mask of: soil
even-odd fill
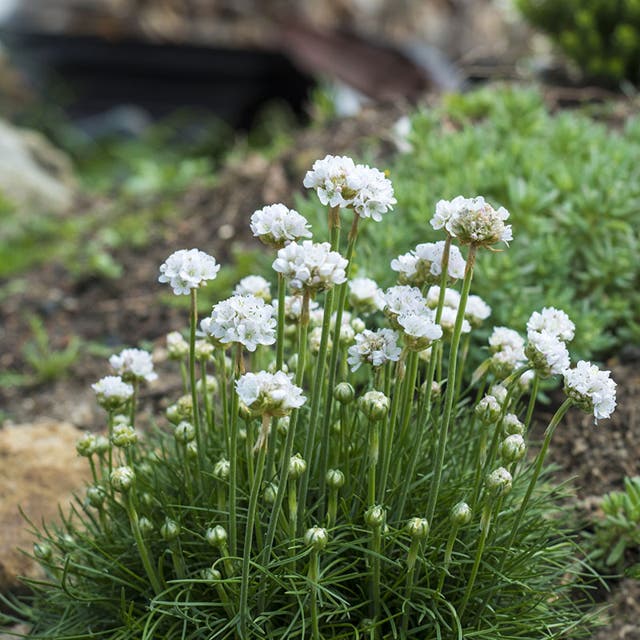
[[[167,332],[185,325],[185,312],[160,303],[159,297],[167,291],[156,283],[158,265],[176,248],[197,246],[215,255],[222,264],[228,259],[231,243],[257,247],[247,228],[248,215],[266,202],[291,201],[293,193],[300,189],[302,174],[311,161],[323,154],[362,150],[368,137],[387,131],[400,113],[395,109],[366,112],[358,118],[343,120],[323,128],[301,132],[289,150],[272,162],[253,155],[223,171],[214,188],[193,187],[184,192],[176,206],[184,213],[178,226],[156,229],[151,244],[143,250],[122,249],[114,258],[124,266],[126,276],[118,280],[78,279],[54,263],[22,275],[24,287],[3,299],[0,309],[0,369],[21,371],[25,368],[21,349],[31,333],[23,318],[30,312],[42,317],[54,347],[64,346],[72,335],[107,346],[136,345],[142,340],[153,341],[158,350]],[[558,465],[558,476],[563,479],[574,478],[577,506],[586,514],[596,512],[602,495],[623,485],[624,476],[640,475],[640,379],[638,354],[628,352],[606,363],[618,383],[618,408],[612,420],[594,426],[592,418],[573,409],[554,436],[549,459]],[[69,420],[82,428],[97,429],[103,425],[88,384],[107,374],[104,358],[84,353],[72,368],[68,378],[32,388],[0,388],[0,403],[5,419],[25,424],[41,417]],[[596,640],[640,640],[640,583],[629,579],[610,584],[611,592],[605,595],[611,621],[592,637]],[[165,389],[156,388],[143,398],[149,408],[155,406]],[[110,207],[109,202],[88,200],[79,204],[76,215],[89,206]],[[391,147],[383,145],[382,154],[388,153]],[[545,412],[538,417],[543,424]]]

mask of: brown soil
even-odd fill
[[[24,369],[22,348],[30,333],[23,319],[29,311],[42,317],[55,347],[63,346],[72,335],[116,348],[149,339],[159,345],[167,332],[185,325],[185,312],[159,303],[159,296],[167,291],[156,283],[158,265],[176,248],[196,246],[214,254],[222,264],[228,259],[231,241],[244,246],[258,246],[247,232],[248,215],[266,202],[291,202],[306,167],[317,157],[327,154],[362,149],[368,138],[388,129],[399,113],[394,109],[382,112],[368,112],[358,119],[341,121],[323,129],[302,132],[290,150],[271,163],[256,155],[224,170],[214,189],[195,187],[184,192],[177,205],[184,213],[178,226],[156,229],[151,245],[143,250],[122,250],[114,257],[124,266],[126,276],[116,281],[92,279],[78,281],[58,265],[50,264],[25,275],[27,285],[22,291],[3,300],[0,310],[1,369]],[[618,385],[619,407],[613,419],[594,426],[591,418],[573,409],[554,437],[549,458],[559,466],[559,478],[574,478],[579,509],[597,513],[600,496],[622,486],[624,476],[639,475],[640,441],[638,358],[608,362]],[[21,423],[44,417],[68,420],[83,428],[101,428],[101,415],[95,408],[89,384],[107,373],[104,359],[84,354],[73,367],[69,378],[35,388],[0,388],[0,404],[7,419]],[[640,585],[630,579],[612,584],[607,600],[610,605],[611,622],[594,636],[594,640],[640,640]],[[146,401],[155,405],[163,390],[159,389],[148,393]],[[383,156],[391,147],[383,145]],[[102,202],[94,206],[110,206]]]

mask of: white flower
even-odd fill
[[[501,406],[505,404],[508,396],[508,390],[504,385],[500,384],[495,384],[490,387],[489,393],[498,401]]]
[[[417,284],[415,281],[417,277],[418,259],[414,252],[413,251],[400,255],[390,262],[391,269],[399,273],[398,280],[399,284]]]
[[[258,345],[269,345],[275,342],[275,332],[276,322],[273,307],[265,303],[263,299],[250,295],[236,295],[215,305],[209,318],[205,318],[201,323],[201,328],[204,333],[214,338],[223,344],[234,343],[240,343],[250,351],[255,351]]]
[[[527,331],[533,331],[540,332],[544,331],[555,336],[562,341],[566,343],[573,339],[575,332],[575,325],[564,311],[551,307],[544,307],[541,312],[534,312],[530,317],[527,323]]]
[[[609,418],[615,409],[616,405],[616,382],[610,378],[610,371],[602,371],[596,366],[587,361],[579,361],[575,368],[565,370],[564,375],[564,386],[566,395],[573,400],[578,407],[587,412],[593,412],[595,420]]]
[[[455,290],[450,288],[445,288],[444,301],[444,306],[456,310],[458,309],[461,297],[459,293]],[[427,292],[426,301],[428,307],[433,309],[437,308],[440,295],[440,287],[437,285],[432,285]]]
[[[101,405],[108,409],[113,409],[119,407],[130,399],[133,395],[134,390],[132,385],[123,381],[121,377],[117,376],[107,376],[92,384],[92,389],[95,391],[97,398]]]
[[[398,334],[390,329],[380,329],[377,331],[365,330],[355,336],[355,344],[348,349],[348,357],[347,359],[352,371],[356,371],[363,363],[368,363],[375,367],[379,367],[390,361],[397,361],[401,353],[401,348],[397,346]]]
[[[315,161],[311,170],[307,171],[303,183],[305,187],[315,189],[322,205],[334,207],[347,207],[351,202],[351,197],[343,197],[342,192],[346,185],[348,174],[355,170],[355,164],[351,158],[344,156],[336,156],[328,155],[324,158]]]
[[[425,284],[433,284],[439,281],[442,273],[442,263],[445,245],[444,241],[418,244],[412,252],[399,256],[391,262],[391,268],[399,273],[399,283],[404,284],[410,284],[421,287]],[[449,253],[449,261],[447,270],[448,276],[452,281],[464,277],[466,262],[457,246],[451,245]]]
[[[264,277],[257,275],[250,275],[240,280],[233,291],[234,295],[252,295],[262,299],[267,303],[271,301],[270,284]]]
[[[273,265],[274,270],[282,274],[289,279],[291,288],[295,290],[306,289],[313,292],[325,290],[336,284],[342,284],[346,279],[345,270],[349,262],[338,253],[331,250],[331,246],[328,242],[320,243],[314,243],[310,241],[304,241],[300,244],[293,242],[279,250]]]
[[[413,351],[421,351],[429,347],[433,341],[441,338],[443,334],[441,326],[435,323],[434,314],[431,310],[426,309],[423,313],[406,313],[398,316],[397,321],[403,333],[407,347]]]
[[[477,404],[475,408],[475,412],[482,421],[487,424],[492,423],[498,420],[502,412],[501,405],[494,395],[486,394]]]
[[[346,187],[343,191],[343,195],[352,195],[349,204],[361,218],[371,218],[377,222],[381,220],[383,214],[392,209],[396,201],[391,181],[380,170],[359,164],[353,170],[348,172],[346,179]]]
[[[461,243],[482,246],[489,246],[500,241],[507,243],[512,239],[512,230],[510,225],[505,225],[504,221],[509,217],[509,212],[502,207],[496,210],[480,196],[468,199],[459,196],[450,202],[440,201],[436,207],[436,212],[430,223],[436,230],[444,227],[450,236],[458,238]]]
[[[157,374],[155,373],[151,354],[143,350],[130,348],[122,350],[118,355],[113,355],[109,358],[109,362],[114,371],[126,381],[143,380],[150,382],[157,379]]]
[[[492,354],[490,361],[490,368],[495,375],[501,378],[505,378],[519,368],[523,366],[526,362],[523,349],[518,351],[508,346],[503,349]]]
[[[254,235],[267,245],[280,248],[293,241],[297,241],[302,238],[310,238],[312,234],[307,220],[295,210],[287,208],[284,204],[273,204],[256,211],[251,216],[250,228]]]
[[[159,283],[169,283],[176,295],[189,295],[192,289],[196,289],[210,280],[215,279],[220,268],[216,262],[215,258],[197,249],[175,251],[160,267]]]
[[[509,348],[522,353],[521,360],[524,360],[524,348],[525,342],[522,336],[517,331],[504,327],[495,327],[488,340],[491,352],[497,352]]]
[[[458,313],[458,310],[452,307],[445,305],[442,310],[440,320],[440,325],[445,333],[452,334],[454,329]],[[468,320],[464,319],[462,321],[461,333],[471,333],[471,326]]]
[[[487,319],[491,314],[491,307],[478,296],[476,295],[469,295],[467,301],[465,312],[465,318],[468,320],[472,327],[477,327],[481,325],[483,321]]]
[[[418,288],[405,285],[400,285],[389,288],[384,294],[385,302],[384,311],[393,326],[397,327],[397,318],[400,314],[413,313],[421,313],[425,311],[426,307],[426,302]]]
[[[536,331],[527,331],[528,342],[525,351],[526,355],[534,369],[538,372],[540,376],[545,377],[552,375],[562,374],[570,365],[569,355],[565,344],[557,337],[544,331],[540,332]]]
[[[252,373],[247,373],[241,376],[236,382],[236,391],[241,401],[254,412],[274,416],[284,416],[303,405],[307,399],[302,394],[302,389],[293,384],[289,376],[283,371],[272,373],[261,371],[256,374]]]
[[[363,277],[353,278],[348,284],[349,290],[349,303],[354,307],[361,310],[371,312],[383,309],[385,304],[384,294],[375,281],[369,278]]]
[[[189,353],[189,345],[180,332],[174,331],[167,334],[166,339],[168,353],[170,358],[175,359],[181,359]]]

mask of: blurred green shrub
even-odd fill
[[[640,0],[517,0],[517,5],[525,17],[535,26],[549,34],[567,56],[576,62],[587,76],[594,79],[612,82],[627,80],[637,84],[640,79]]]

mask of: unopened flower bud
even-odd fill
[[[291,356],[287,362],[290,371],[292,372],[296,372],[298,363],[298,354],[296,353]]]
[[[290,423],[290,416],[283,416],[277,419],[277,431],[279,435],[283,437],[287,435]]]
[[[51,546],[45,542],[35,543],[33,547],[34,554],[36,558],[42,561],[49,561],[52,557],[53,554]]]
[[[177,539],[180,534],[180,527],[178,523],[170,518],[166,518],[165,521],[160,530],[161,537],[166,541],[169,542]]]
[[[271,505],[275,503],[276,498],[278,490],[278,486],[274,483],[269,483],[265,488],[263,493],[263,497],[266,504]]]
[[[355,333],[361,333],[366,329],[366,325],[364,321],[360,318],[356,317],[351,320],[350,324],[353,329]]]
[[[207,529],[205,534],[205,538],[208,544],[212,546],[219,546],[227,543],[228,535],[226,529],[220,525],[216,525],[215,527]]]
[[[127,492],[131,487],[135,478],[134,470],[128,466],[122,466],[112,470],[110,478],[111,484],[114,490],[120,492]]]
[[[345,482],[345,478],[344,474],[341,470],[337,469],[331,469],[327,471],[326,477],[326,481],[328,486],[333,489],[338,489],[342,487]]]
[[[307,530],[304,536],[304,542],[314,550],[319,551],[325,548],[328,542],[328,533],[326,529],[316,526]]]
[[[526,450],[526,445],[523,437],[519,434],[513,434],[504,439],[501,444],[501,451],[503,459],[507,462],[515,462],[521,460],[525,454]]]
[[[181,418],[179,408],[177,404],[169,405],[165,411],[165,414],[170,423],[177,424]]]
[[[342,404],[350,404],[354,399],[355,395],[355,391],[353,387],[350,383],[346,382],[341,382],[334,387],[334,399]]]
[[[143,535],[147,535],[154,531],[154,525],[149,519],[144,516],[139,518],[138,524],[140,531]]]
[[[374,505],[368,509],[365,513],[365,521],[368,526],[373,527],[377,527],[381,526],[384,522],[385,518],[385,510],[379,505]]]
[[[289,478],[294,480],[300,478],[307,468],[307,462],[303,459],[299,453],[297,453],[290,458],[289,465]]]
[[[469,523],[472,517],[472,511],[470,506],[466,502],[462,501],[454,505],[450,513],[450,520],[454,526],[461,526],[465,525]]]
[[[494,496],[506,495],[511,491],[512,485],[512,477],[508,470],[503,467],[499,467],[488,475],[486,481],[486,487]]]
[[[195,440],[187,443],[186,448],[185,446],[185,451],[187,458],[191,460],[195,460],[198,456],[198,449],[197,444]]]
[[[174,436],[177,442],[185,444],[194,440],[196,436],[196,432],[195,427],[192,423],[182,420],[174,429]]]
[[[96,449],[96,437],[93,433],[87,432],[82,435],[80,439],[76,443],[76,450],[79,455],[85,457],[90,457],[95,453]]]
[[[188,355],[189,351],[189,344],[178,331],[174,331],[167,334],[166,339],[167,351],[170,359],[180,360]]]
[[[497,400],[494,396],[487,394],[478,403],[475,408],[475,412],[479,419],[485,424],[491,424],[497,421],[501,414],[501,407]]]
[[[201,576],[203,580],[212,581],[217,581],[222,578],[222,574],[217,570],[212,567],[201,570]]]
[[[512,435],[517,434],[523,436],[525,432],[525,428],[524,424],[520,421],[516,415],[512,413],[507,413],[504,417],[502,425],[503,425],[504,432],[508,435]]]
[[[239,428],[238,431],[238,440],[241,441],[245,441],[247,438],[247,430],[244,428]]]
[[[97,485],[88,487],[86,492],[87,500],[91,506],[97,508],[101,507],[104,501],[106,494],[103,488]]]
[[[113,426],[113,428],[111,440],[114,446],[121,448],[126,448],[134,444],[138,441],[138,434],[132,426],[128,424],[121,423]]]
[[[373,421],[378,421],[383,419],[387,414],[389,407],[389,398],[383,393],[375,390],[365,393],[359,400],[359,407],[362,412]]]
[[[422,539],[426,538],[428,534],[429,530],[429,524],[426,518],[412,517],[408,522],[406,526],[407,531],[413,538]]]
[[[243,402],[239,402],[238,409],[238,413],[241,418],[246,421],[252,420],[255,416],[251,409]]]
[[[214,464],[213,472],[213,476],[218,480],[223,481],[229,479],[230,469],[230,463],[227,459],[223,458]]]
[[[107,437],[102,435],[96,436],[95,445],[95,451],[98,455],[102,455],[108,451],[110,447],[110,443]]]
[[[197,360],[204,360],[208,361],[212,360],[214,355],[215,351],[213,344],[207,340],[199,339],[201,340],[196,340],[195,345],[194,353]]]
[[[207,393],[211,395],[217,393],[219,386],[217,378],[211,375],[206,375],[206,385]],[[203,380],[201,377],[196,383],[196,389],[198,393],[204,393],[204,385]]]
[[[146,492],[142,492],[139,496],[140,503],[144,506],[150,508],[156,506],[157,501],[153,494]]]
[[[279,368],[278,368],[276,360],[272,360],[269,364],[266,370],[270,373],[275,373],[279,370],[286,372],[284,373],[288,373],[288,367],[286,363],[283,363],[281,367]]]

